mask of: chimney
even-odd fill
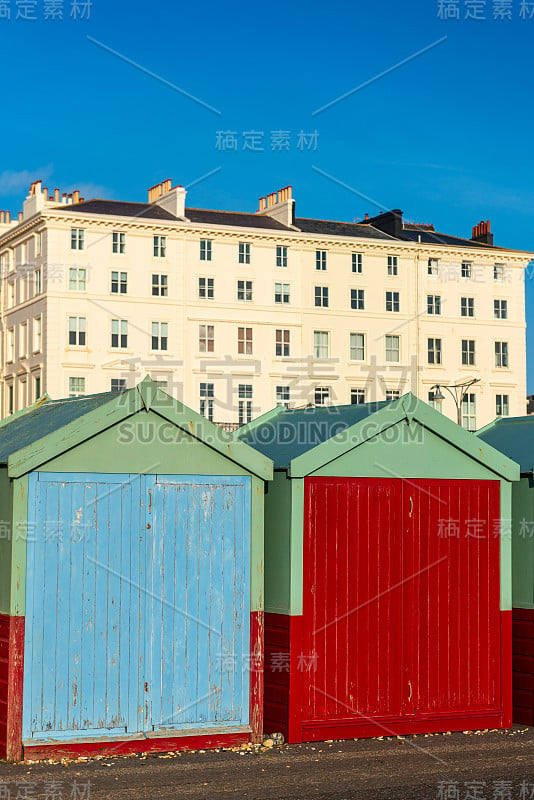
[[[73,203],[75,204],[79,203],[80,194],[79,190],[75,190],[73,194]]]
[[[168,179],[152,187],[148,191],[148,199],[149,203],[156,204],[163,208],[176,217],[183,219],[185,218],[185,212],[186,190],[181,186],[172,187],[172,180]]]
[[[60,201],[60,192],[58,188],[56,188],[54,192],[54,201],[57,203],[61,202]]]
[[[403,212],[399,209],[393,209],[393,210],[385,212],[374,217],[370,217],[366,214],[365,219],[359,224],[369,224],[387,234],[397,239],[403,239]]]
[[[11,213],[10,211],[6,211],[5,220],[6,224],[10,224],[11,220]]]
[[[271,217],[287,227],[295,227],[295,201],[292,197],[292,186],[286,186],[277,192],[273,192],[264,197],[260,198],[257,214]]]
[[[490,230],[490,220],[482,221],[472,228],[472,235],[471,240],[477,242],[483,243],[492,246],[494,242],[493,241],[493,235]]]
[[[19,212],[18,213],[18,221],[20,224],[23,220],[23,212],[21,211]]]

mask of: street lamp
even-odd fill
[[[436,384],[430,390],[434,392],[433,397],[434,401],[442,401],[446,398],[443,394],[442,389],[447,390],[452,397],[455,403],[457,412],[457,421],[458,425],[462,426],[462,403],[470,387],[481,380],[478,378],[474,378],[461,383],[448,385]]]

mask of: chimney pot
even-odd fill
[[[54,192],[54,198],[55,202],[59,202],[60,198],[60,193],[58,188],[56,188]]]
[[[73,201],[74,203],[78,203],[79,201],[79,197],[80,195],[79,190],[75,190],[73,194]]]
[[[21,210],[18,214],[18,221],[21,222],[23,221],[23,213]]]
[[[5,220],[7,224],[10,224],[11,220],[11,215],[10,211],[6,211]]]
[[[3,209],[1,212],[0,210],[0,224],[4,224],[4,220],[5,216]]]

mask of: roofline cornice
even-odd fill
[[[266,242],[299,243],[313,250],[335,246],[341,249],[353,251],[357,248],[385,251],[395,250],[420,259],[442,256],[453,252],[457,260],[463,258],[475,261],[499,262],[499,258],[523,264],[534,257],[534,252],[490,247],[484,248],[455,245],[422,243],[417,243],[395,239],[376,239],[364,237],[347,237],[332,235],[319,235],[296,230],[276,230],[238,226],[206,224],[185,219],[173,221],[114,215],[92,214],[77,214],[69,209],[69,215],[50,210],[42,211],[0,236],[0,248],[38,227],[39,223],[59,223],[59,227],[85,226],[89,223],[94,226],[112,230],[120,224],[121,228],[132,231],[144,231],[155,229],[169,236],[178,234],[182,237],[201,233],[207,236],[232,239],[259,239]]]

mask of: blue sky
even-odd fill
[[[72,0],[56,0],[64,19],[43,19],[54,0],[0,2],[0,65],[2,77],[2,156],[0,160],[0,207],[17,212],[31,181],[41,176],[49,187],[80,188],[85,196],[145,200],[147,188],[166,177],[189,187],[188,205],[255,211],[258,197],[292,183],[299,215],[351,220],[387,207],[400,207],[408,219],[434,223],[437,228],[466,237],[479,219],[491,219],[497,245],[533,250],[534,173],[530,134],[533,124],[531,48],[534,34],[534,4],[518,0],[451,0],[448,9],[458,8],[460,20],[442,20],[439,0],[317,3],[246,3],[92,0],[89,18],[72,19]],[[534,392],[534,327],[529,333],[529,391]],[[232,131],[237,149],[221,149],[219,131]],[[527,278],[527,320],[534,309],[534,281]],[[273,149],[271,135],[282,130],[289,149]],[[312,113],[349,91],[350,95],[319,113]],[[465,19],[477,7],[486,19]],[[37,20],[15,18],[29,8]],[[253,140],[249,132],[264,132]]]

